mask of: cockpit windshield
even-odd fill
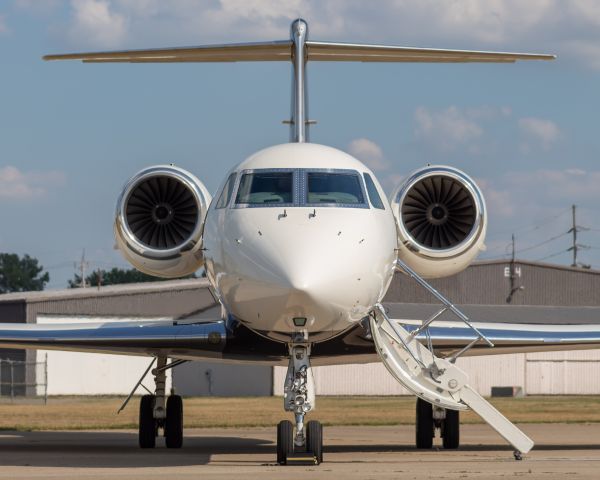
[[[293,172],[254,172],[243,174],[240,181],[236,198],[236,204],[248,204],[252,205],[269,204],[288,204],[293,202]]]
[[[317,207],[370,208],[363,178],[357,171],[346,169],[324,169],[290,168],[288,169],[264,169],[242,170],[238,183],[233,208],[282,206],[286,207]]]
[[[307,172],[307,181],[306,202],[310,204],[340,204],[344,205],[361,204],[365,202],[359,176],[353,173]]]

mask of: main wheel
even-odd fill
[[[431,449],[433,445],[434,428],[433,415],[433,409],[431,404],[419,398],[418,397],[416,405],[416,447],[419,449]]]
[[[277,463],[281,465],[285,465],[289,454],[293,453],[294,449],[293,438],[293,426],[290,421],[284,420],[277,425]]]
[[[154,417],[153,412],[155,401],[154,395],[145,395],[141,397],[139,413],[139,446],[142,448],[154,448],[156,443],[157,427],[157,423]]]
[[[459,411],[453,410],[446,410],[446,416],[442,425],[443,447],[447,449],[455,449],[459,447],[460,441],[460,430]]]
[[[312,420],[306,423],[306,448],[307,452],[313,454],[318,464],[322,463],[323,459],[323,449],[322,447],[323,443],[322,426],[320,422]]]
[[[181,396],[177,395],[171,395],[167,398],[166,409],[166,415],[164,431],[165,441],[167,448],[181,448],[183,440],[183,404]]]

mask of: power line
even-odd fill
[[[564,250],[562,250],[558,252],[551,254],[535,260],[536,261],[541,261],[558,256],[559,255],[566,253],[570,250],[568,249]]]
[[[520,249],[515,250],[514,253],[518,254],[521,253],[536,249],[553,241],[568,235],[571,231],[567,231],[554,236],[550,238],[536,244]],[[496,259],[505,258],[511,255],[507,252],[503,253],[505,254],[491,256],[490,259]],[[504,248],[506,249],[512,244],[507,244]],[[514,241],[514,234],[513,236],[513,243]],[[514,250],[514,244],[513,247]]]
[[[559,234],[537,244],[521,249],[517,250],[516,253],[520,253],[532,250],[551,242],[569,234],[571,232],[564,232],[560,234]]]
[[[543,226],[560,217],[566,213],[571,209],[569,208],[565,208],[557,213],[543,218],[536,224],[532,226],[530,225],[526,225],[516,229],[507,230],[499,233],[510,233],[508,232],[517,233],[527,233],[539,229]]]

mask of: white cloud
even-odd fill
[[[47,193],[48,189],[63,186],[66,181],[66,177],[64,173],[56,171],[36,172],[21,172],[17,167],[11,166],[0,167],[0,198],[18,200],[26,200],[43,196]]]
[[[415,112],[415,119],[416,123],[415,134],[417,138],[422,140],[443,150],[450,150],[454,149],[460,145],[463,145],[481,136],[483,132],[482,128],[475,120],[478,116],[462,110],[455,106],[451,106],[446,109],[439,111],[432,111],[425,107],[418,107]]]
[[[113,11],[109,0],[71,0],[72,14],[72,23],[70,31],[71,36],[79,42],[84,42],[90,45],[95,45],[101,47],[113,47],[119,45],[126,36],[127,32],[127,23],[124,15]]]
[[[557,124],[550,120],[532,117],[528,117],[519,119],[518,124],[520,129],[525,136],[528,142],[532,140],[540,145],[547,150],[559,139],[561,132]],[[525,149],[528,149],[529,143],[525,143]]]
[[[483,192],[487,207],[490,214],[494,216],[505,217],[512,217],[516,212],[518,210],[512,194],[505,186],[495,187],[493,182],[486,179],[477,179],[476,182]]]
[[[588,171],[578,168],[566,168],[564,169],[540,169],[529,171],[512,171],[494,178],[477,179],[477,183],[482,189],[491,216],[497,219],[512,220],[514,224],[522,225],[525,219],[532,218],[532,224],[556,208],[565,208],[572,204],[590,204],[594,205],[600,203],[600,171]]]
[[[380,146],[374,142],[366,138],[359,138],[351,141],[348,147],[348,151],[349,153],[363,162],[370,168],[375,171],[380,170],[384,170],[390,167],[390,163],[385,158],[382,150]]]

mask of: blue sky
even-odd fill
[[[287,141],[288,131],[280,122],[289,115],[290,68],[288,64],[86,65],[76,62],[42,62],[42,54],[76,51],[186,45],[287,38],[290,20],[300,15],[308,20],[312,39],[443,47],[557,53],[558,61],[499,65],[309,64],[310,114],[319,124],[311,130],[311,140],[347,150],[373,167],[388,193],[411,171],[428,163],[447,163],[461,168],[478,180],[485,193],[490,213],[488,251],[480,258],[494,258],[504,255],[512,231],[516,232],[519,257],[534,260],[554,255],[546,261],[569,264],[569,230],[571,204],[578,204],[579,223],[591,229],[580,233],[580,243],[595,247],[581,252],[581,260],[600,269],[600,136],[598,116],[600,109],[600,0],[391,1],[209,0],[6,0],[0,4],[0,229],[0,250],[36,255],[51,274],[50,288],[64,287],[83,248],[93,268],[126,265],[113,247],[112,223],[116,198],[125,180],[145,165],[173,162],[194,172],[213,192],[229,168],[262,147]],[[560,237],[538,247],[534,246],[556,236]]]

